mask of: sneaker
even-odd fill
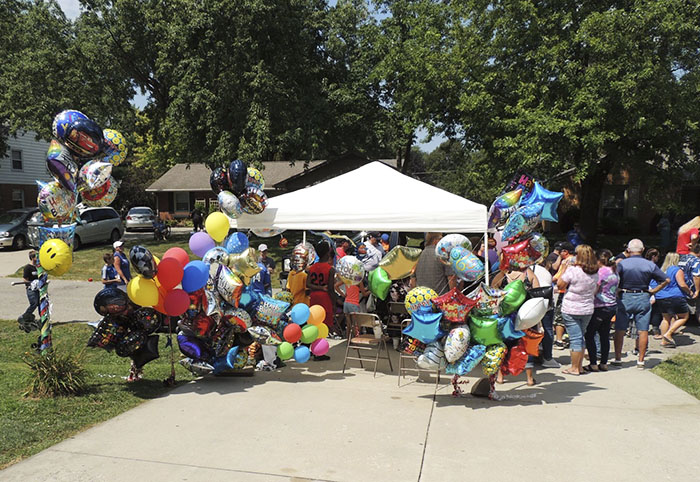
[[[637,361],[637,365],[636,365],[638,369],[644,370],[645,368],[645,362],[643,361]]]
[[[615,359],[610,362],[611,365],[616,366],[622,366],[622,360]]]
[[[557,361],[552,358],[553,359],[548,360],[544,360],[541,365],[544,368],[559,368],[562,366]]]
[[[632,352],[633,355],[637,356],[639,353],[638,349],[635,348]]]
[[[565,350],[565,343],[562,341],[554,341],[553,348],[557,350]]]

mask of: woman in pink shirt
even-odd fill
[[[572,375],[579,375],[583,373],[583,366],[584,334],[594,311],[594,297],[597,289],[598,279],[598,264],[594,251],[589,245],[581,244],[575,249],[576,259],[575,264],[566,270],[557,282],[557,288],[561,291],[566,290],[561,307],[562,317],[569,335],[571,354],[571,366],[561,372]]]

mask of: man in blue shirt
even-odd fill
[[[260,271],[256,275],[251,278],[250,286],[252,290],[260,295],[265,295],[272,296],[271,279],[268,270],[266,266],[263,262],[257,262],[258,266],[260,267]]]
[[[644,358],[646,353],[648,341],[648,331],[651,319],[651,308],[650,297],[654,294],[668,285],[670,281],[662,270],[653,262],[645,259],[641,256],[645,247],[640,239],[632,239],[627,246],[629,256],[617,263],[617,273],[620,279],[615,326],[615,359],[611,364],[621,366],[621,354],[625,333],[630,323],[633,319],[636,324],[638,335],[638,357],[637,368],[644,369]],[[655,288],[649,289],[650,282],[653,278],[658,284]]]

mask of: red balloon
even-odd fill
[[[302,330],[301,326],[295,323],[291,323],[283,330],[283,336],[286,341],[290,343],[295,343],[300,340],[302,334]]]
[[[163,260],[169,258],[173,258],[177,260],[182,268],[188,264],[190,260],[189,256],[185,250],[179,247],[174,247],[169,249],[165,252],[163,256]]]
[[[190,303],[190,298],[188,293],[181,289],[174,289],[167,294],[164,301],[164,306],[166,313],[170,316],[179,316],[188,310]]]
[[[158,264],[158,271],[157,276],[158,280],[165,290],[168,291],[175,287],[181,282],[184,272],[183,268],[178,259],[174,257],[165,258]]]

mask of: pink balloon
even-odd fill
[[[314,341],[311,345],[311,350],[314,355],[319,356],[325,355],[329,350],[329,344],[326,338],[321,338],[323,339],[318,339]]]
[[[189,240],[189,246],[191,251],[197,256],[201,258],[212,248],[217,245],[211,236],[204,232],[200,231],[192,234]]]

